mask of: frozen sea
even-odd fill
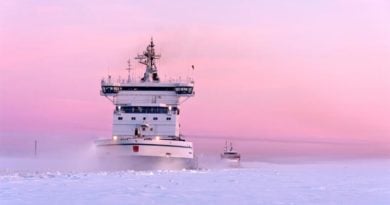
[[[241,168],[205,168],[197,170],[181,170],[169,171],[165,170],[143,171],[124,170],[120,171],[14,171],[0,165],[0,205],[17,204],[158,204],[203,204],[296,204],[349,204],[353,205],[364,204],[386,205],[390,204],[390,159],[376,159],[374,160],[351,160],[303,163],[284,163],[242,162]],[[6,161],[0,159],[0,163]]]

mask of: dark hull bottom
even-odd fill
[[[181,158],[173,158],[142,156],[128,156],[118,157],[108,156],[106,157],[99,157],[98,162],[98,168],[102,170],[138,170],[136,171],[145,170],[170,170],[191,169],[197,169],[197,160],[193,159]]]

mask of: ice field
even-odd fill
[[[183,170],[169,171],[165,170],[145,171],[134,171],[130,170],[118,171],[18,171],[7,169],[4,162],[0,168],[0,204],[4,205],[13,204],[195,204],[301,204],[365,204],[386,205],[390,204],[390,159],[377,159],[375,160],[357,160],[308,163],[281,163],[243,162],[241,168],[208,168],[197,170]],[[1,159],[0,158],[0,163],[8,160]]]

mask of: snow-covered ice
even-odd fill
[[[0,177],[0,204],[4,205],[11,204],[163,204],[293,204],[381,204],[386,205],[390,204],[390,160],[383,159],[380,160],[324,162],[307,164],[300,163],[290,164],[283,164],[252,162],[244,162],[242,168],[229,168],[193,170],[163,171],[126,171],[98,172],[62,172],[58,171],[44,172],[18,172],[2,170]]]

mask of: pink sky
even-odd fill
[[[4,140],[11,137],[26,138],[37,136],[101,137],[111,135],[112,107],[108,101],[99,95],[99,80],[109,72],[113,75],[125,75],[126,59],[142,51],[152,35],[163,57],[159,64],[160,75],[185,75],[192,64],[196,65],[196,97],[183,105],[182,126],[185,135],[199,135],[271,138],[270,139],[352,141],[390,143],[390,4],[386,1],[351,0],[297,1],[169,1],[82,1],[23,1],[8,0],[0,2],[0,137]]]

